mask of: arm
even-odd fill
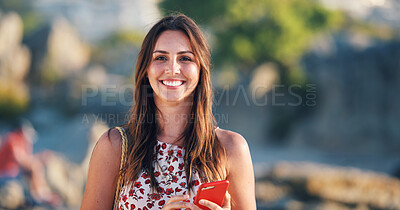
[[[15,139],[10,139],[11,150],[15,159],[21,168],[27,171],[32,171],[34,157],[32,153],[32,146],[21,136],[16,134],[11,134],[10,138],[14,138]]]
[[[256,209],[255,194],[255,184],[253,166],[250,153],[249,148],[245,139],[240,135],[234,132],[218,129],[217,134],[220,141],[224,147],[227,153],[228,164],[227,165],[227,170],[228,174],[227,178],[230,183],[228,191],[231,196],[231,209]]]
[[[87,181],[85,191],[80,209],[112,209],[116,187],[117,177],[119,172],[121,153],[121,137],[116,129],[112,129],[109,137],[106,131],[98,141],[93,151],[90,162]]]

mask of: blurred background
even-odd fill
[[[218,0],[189,1],[181,0],[120,0],[116,1],[94,0],[0,0],[0,208],[17,209],[78,209],[81,201],[91,152],[97,138],[110,127],[126,123],[132,100],[133,73],[142,40],[150,27],[166,14],[181,12],[192,18],[200,25],[212,47],[215,114],[219,127],[240,132],[248,142],[254,163],[256,179],[256,195],[258,209],[400,209],[400,12],[400,0]],[[29,174],[39,174],[45,181],[33,180]],[[36,182],[41,183],[41,191],[31,184]],[[21,156],[28,157],[24,165]]]

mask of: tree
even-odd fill
[[[252,69],[256,66],[267,61],[273,61],[281,65],[281,69],[299,69],[299,59],[306,52],[309,45],[315,35],[320,32],[338,27],[342,21],[341,14],[338,12],[330,11],[323,7],[315,1],[295,0],[198,0],[191,1],[176,0],[163,0],[159,4],[162,11],[167,14],[173,11],[183,13],[196,20],[199,24],[208,26],[215,35],[215,43],[214,50],[215,64],[220,67],[227,64],[239,66],[240,70],[248,71]]]

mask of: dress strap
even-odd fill
[[[115,193],[113,209],[115,210],[118,209],[120,191],[124,183],[123,182],[124,175],[122,171],[122,170],[124,167],[126,161],[127,151],[127,136],[125,130],[121,127],[113,127],[118,130],[121,136],[122,144],[120,168],[119,173],[117,185]]]

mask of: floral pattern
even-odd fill
[[[184,159],[185,149],[186,148],[158,141],[155,150],[156,156],[153,165],[155,169],[154,175],[159,185],[156,193],[150,187],[150,176],[143,169],[137,180],[124,185],[120,192],[119,201],[119,209],[133,209],[142,210],[161,209],[172,196],[189,194],[186,182],[186,174],[184,168]],[[198,173],[195,172],[192,181],[193,190],[190,194],[191,198],[185,202],[193,202],[198,188],[201,183]]]

